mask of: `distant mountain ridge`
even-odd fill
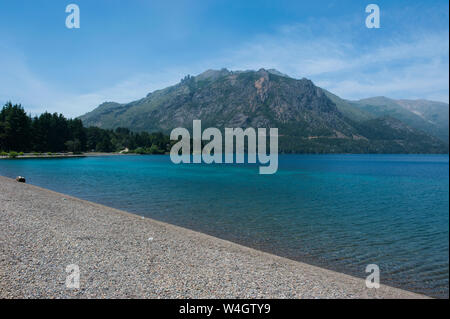
[[[442,153],[448,152],[448,104],[428,101],[393,100],[386,98],[374,98],[357,101],[348,101],[316,86],[308,79],[294,79],[276,70],[242,71],[208,70],[196,76],[187,76],[177,84],[151,93],[139,100],[123,104],[112,102],[105,102],[92,111],[80,117],[84,125],[112,129],[123,127],[136,131],[160,132],[169,133],[175,127],[191,128],[193,119],[202,119],[202,127],[217,127],[222,129],[226,127],[278,127],[280,136],[280,151],[285,152],[308,153]]]

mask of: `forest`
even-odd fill
[[[8,102],[2,108],[0,114],[0,151],[3,156],[13,152],[39,153],[60,152],[71,152],[78,154],[85,152],[116,152],[128,149],[130,153],[149,154],[164,154],[169,152],[172,144],[169,137],[161,133],[133,132],[126,128],[118,128],[114,130],[107,130],[95,127],[84,127],[81,119],[67,119],[61,114],[45,112],[38,116],[28,115],[22,106]]]

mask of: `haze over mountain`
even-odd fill
[[[316,86],[308,79],[294,79],[276,70],[242,71],[223,70],[208,70],[196,76],[186,76],[180,83],[151,93],[139,100],[124,104],[108,102],[102,104],[92,111],[80,117],[86,126],[96,126],[107,129],[125,127],[135,131],[163,132],[168,134],[175,127],[192,128],[192,120],[201,119],[203,128],[248,127],[278,127],[280,136],[280,152],[319,153],[437,153],[448,152],[448,104],[421,100],[396,100],[380,97],[354,101],[348,101]]]

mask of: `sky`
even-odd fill
[[[208,69],[253,70],[274,68],[295,78],[309,78],[316,84],[344,98],[351,100],[375,96],[412,99],[427,99],[449,103],[449,1],[382,0],[316,0],[312,1],[286,0],[163,0],[0,0],[0,104],[10,101],[22,104],[29,113],[38,114],[45,111],[62,113],[69,117],[80,116],[108,100],[123,103],[142,98],[152,91],[175,84],[187,74],[196,75]],[[80,29],[66,28],[66,6],[73,3],[80,7]],[[367,28],[365,22],[368,15],[364,10],[372,2],[380,7],[380,28]]]

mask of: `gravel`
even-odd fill
[[[61,194],[0,176],[0,298],[424,298],[425,296],[383,285],[378,289],[367,289],[364,280],[262,252],[200,233]],[[80,288],[66,288],[66,266],[76,264],[80,270]]]

